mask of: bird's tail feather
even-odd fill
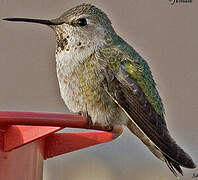
[[[168,155],[148,138],[141,129],[136,126],[132,121],[128,121],[127,127],[145,144],[154,155],[166,163],[168,167],[173,173],[176,177],[179,177],[179,174],[183,175],[183,172],[181,168],[179,167],[182,166],[188,168],[194,168],[196,167],[191,158],[191,157],[180,148],[168,133],[166,137],[169,143],[170,142],[171,142],[171,146],[168,147],[172,149],[169,149],[169,151],[173,152],[170,154],[174,154],[175,152],[175,158],[171,157]]]
[[[176,177],[179,177],[178,171],[183,177],[183,172],[179,164],[174,161],[166,155],[164,154],[163,154],[165,158],[165,161],[168,167],[171,171]]]

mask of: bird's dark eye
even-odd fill
[[[87,20],[85,18],[81,18],[77,20],[77,23],[79,26],[83,26],[87,25]]]

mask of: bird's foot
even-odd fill
[[[92,123],[91,129],[97,129],[98,130],[112,132],[114,128],[114,127],[110,125],[105,125],[107,126],[102,125],[99,123],[94,123],[93,125]]]
[[[93,125],[93,123],[90,116],[89,115],[87,111],[80,111],[77,113],[87,119],[88,123],[88,129],[95,129],[105,131],[112,132],[114,129],[115,128],[111,125],[103,126],[99,123],[94,123]]]
[[[114,128],[114,126],[106,126],[105,125],[104,130],[109,132],[113,132]]]
[[[87,119],[88,123],[88,127],[90,130],[93,125],[93,123],[90,116],[89,115],[87,111],[80,111],[77,113]]]

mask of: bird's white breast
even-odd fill
[[[77,38],[72,38],[67,39],[68,42],[64,49],[57,49],[56,57],[57,75],[60,88],[61,95],[65,103],[71,112],[87,111],[91,118],[93,123],[98,123],[103,125],[107,125],[112,122],[121,114],[118,110],[117,107],[110,97],[107,96],[106,92],[102,89],[99,78],[94,71],[98,68],[94,66],[95,61],[89,62],[90,58],[98,49],[104,45],[103,41],[94,42],[90,41],[81,41]]]

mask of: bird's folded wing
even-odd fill
[[[176,163],[185,167],[192,167],[193,165],[192,159],[181,149],[171,137],[168,131],[163,115],[159,115],[148,100],[145,94],[142,89],[136,81],[131,76],[131,74],[126,71],[125,66],[125,62],[122,62],[119,73],[116,74],[114,79],[110,82],[104,83],[104,87],[106,91],[112,98],[125,112],[128,116],[145,134],[156,146],[162,153],[172,159]]]

